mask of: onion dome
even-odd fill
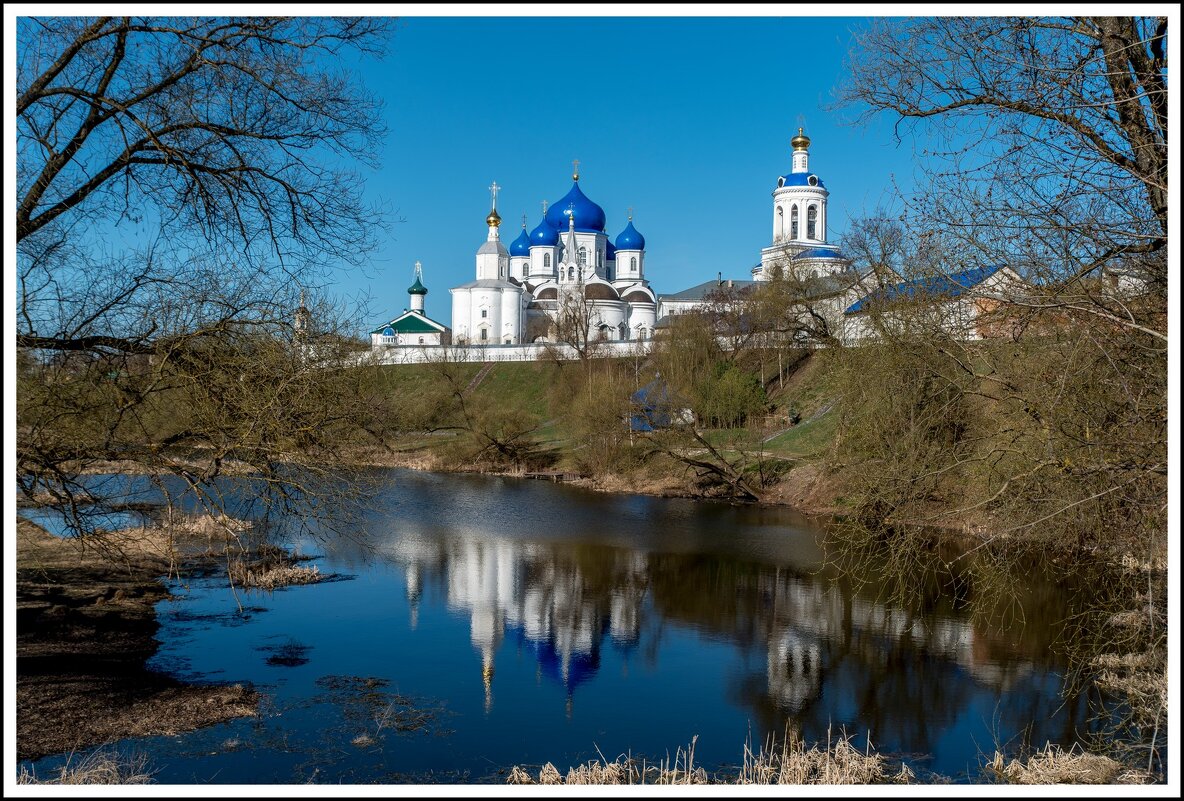
[[[559,240],[559,231],[548,223],[546,216],[540,223],[540,224],[530,232],[529,241],[531,246],[542,246],[553,247],[557,245]]]
[[[566,230],[568,226],[568,215],[569,209],[575,220],[575,231],[597,233],[604,231],[606,219],[603,209],[584,195],[580,189],[577,181],[563,198],[551,206],[544,217],[548,225],[557,230]]]
[[[492,209],[486,219],[486,224],[492,227],[500,226],[501,220],[500,216],[495,209]]]
[[[528,257],[531,241],[524,224],[518,237],[512,242],[509,250],[511,256]]]
[[[625,229],[617,236],[615,244],[617,250],[644,250],[645,244],[644,237],[634,228],[631,218]]]
[[[412,286],[408,288],[407,292],[411,295],[426,295],[428,291],[421,281],[419,275],[417,275],[415,281]]]
[[[794,151],[807,151],[811,141],[808,137],[804,135],[802,127],[799,127],[798,134],[790,141]]]

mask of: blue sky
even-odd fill
[[[771,193],[778,175],[790,171],[790,139],[802,123],[811,139],[811,166],[831,190],[830,239],[841,233],[849,216],[867,214],[886,201],[893,179],[906,186],[913,172],[910,145],[895,143],[887,119],[870,126],[850,126],[827,108],[840,81],[852,29],[866,21],[852,17],[672,18],[403,17],[397,21],[388,56],[360,68],[368,89],[382,98],[390,131],[379,170],[365,173],[370,198],[387,204],[401,221],[389,225],[369,270],[337,272],[334,293],[345,297],[369,294],[374,325],[403,311],[417,258],[424,264],[427,315],[448,324],[451,316],[449,287],[474,279],[474,254],[485,238],[490,182],[498,181],[503,241],[516,238],[524,212],[532,229],[541,217],[541,200],[556,201],[571,188],[572,159],[579,159],[582,191],[605,209],[612,238],[626,225],[628,206],[647,241],[647,276],[658,293],[675,292],[716,276],[744,278],[771,237]]]

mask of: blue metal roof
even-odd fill
[[[841,253],[837,248],[831,247],[814,247],[801,250],[794,253],[794,258],[800,259],[827,258],[842,259],[843,257]]]
[[[545,217],[547,224],[558,231],[566,231],[568,227],[568,214],[569,208],[575,217],[575,230],[583,232],[603,232],[606,220],[604,210],[584,195],[576,182],[563,198],[548,208]]]
[[[529,236],[530,242],[532,246],[540,246],[553,247],[558,244],[559,239],[559,235],[558,231],[549,225],[545,217],[538,226],[532,230]]]
[[[519,235],[513,242],[510,247],[510,255],[514,256],[529,257],[530,239],[524,225]]]
[[[635,228],[630,220],[625,228],[616,238],[615,244],[617,250],[644,250],[645,246],[645,239]]]
[[[956,298],[976,286],[1005,266],[1001,264],[976,268],[948,275],[942,275],[917,279],[890,286],[872,293],[856,302],[846,309],[845,314],[852,314],[864,311],[872,304],[888,303],[901,298],[911,299],[918,297],[947,298]]]
[[[814,177],[817,181],[816,186],[825,188],[824,182],[816,174],[810,173],[792,173],[781,176],[783,182],[779,186],[810,186],[809,178]]]

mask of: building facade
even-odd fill
[[[578,338],[593,341],[644,341],[651,338],[656,320],[657,299],[645,276],[645,239],[633,224],[632,215],[614,242],[607,234],[604,209],[583,195],[576,171],[570,191],[555,204],[544,204],[542,221],[528,233],[525,215],[519,235],[507,248],[500,238],[501,217],[496,208],[498,184],[493,184],[491,210],[486,219],[488,236],[476,253],[476,280],[452,288],[452,328],[456,344],[481,345],[519,345]]]

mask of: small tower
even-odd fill
[[[417,260],[415,264],[415,282],[408,288],[409,300],[409,310],[422,315],[424,314],[424,299],[428,291],[422,283],[422,267],[420,261]]]
[[[792,163],[792,173],[808,173],[808,149],[811,141],[804,133],[803,127],[799,127],[798,134],[790,141],[793,148]]]
[[[523,213],[521,233],[511,244],[509,249],[510,257],[510,278],[522,281],[526,279],[529,271],[529,265],[531,241],[527,229],[527,216]]]
[[[509,260],[509,252],[500,240],[499,227],[502,220],[496,209],[497,193],[501,188],[494,182],[489,188],[492,196],[491,209],[486,218],[488,229],[487,241],[478,249],[476,260],[476,279],[481,280],[506,280],[508,276]]]
[[[563,252],[563,262],[560,267],[560,273],[559,277],[560,283],[582,282],[584,277],[579,260],[578,249],[575,232],[575,213],[569,209],[567,214],[568,220],[568,229]]]
[[[559,232],[548,223],[547,216],[547,202],[543,201],[542,205],[543,217],[538,226],[531,231],[529,235],[530,240],[528,276],[532,281],[536,282],[556,277],[559,266],[558,262],[559,254]]]
[[[306,304],[305,290],[302,288],[300,292],[300,303],[294,314],[293,327],[294,339],[299,342],[303,342],[307,339],[311,322],[311,313]]]
[[[641,233],[637,231],[633,224],[632,208],[629,209],[627,227],[616,237],[615,246],[615,276],[617,280],[624,280],[644,282],[644,258],[645,240]]]

